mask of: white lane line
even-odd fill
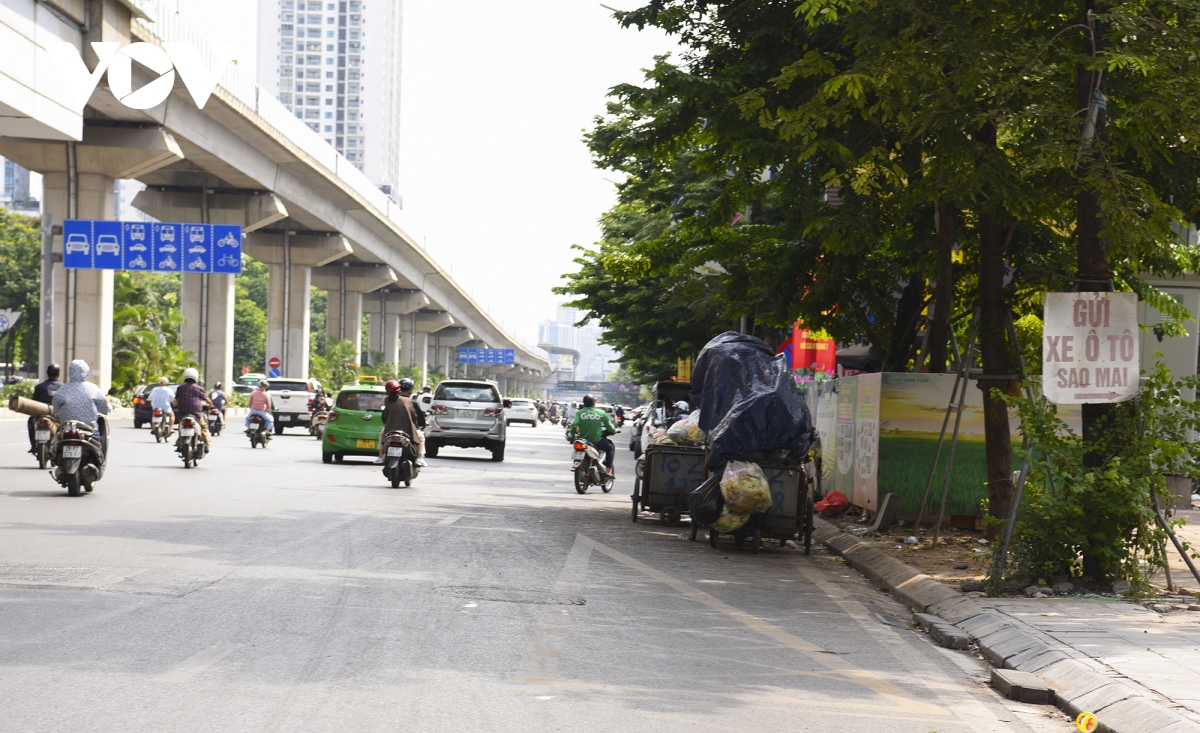
[[[463,517],[460,515],[451,515],[437,522],[437,525],[445,526],[452,525]]]
[[[574,606],[568,605],[549,605],[542,614],[535,628],[525,662],[515,681],[524,683],[546,683],[555,682]],[[577,534],[576,540],[556,581],[553,590],[554,596],[564,601],[581,596],[593,547],[582,534]]]
[[[381,570],[384,566],[393,562],[395,558],[387,557],[377,557],[355,568],[358,570],[368,571]]]
[[[154,682],[178,683],[185,681],[205,671],[241,647],[241,645],[227,642],[223,642],[199,652],[186,659],[177,666],[155,677]]]

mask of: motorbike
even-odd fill
[[[172,431],[169,418],[162,409],[154,409],[153,414],[151,433],[155,436],[156,442],[162,443],[166,441],[171,437]]]
[[[176,450],[182,459],[185,468],[193,468],[206,454],[207,448],[200,435],[199,417],[192,415],[188,415],[181,418]]]
[[[55,466],[53,476],[60,485],[66,488],[69,496],[79,496],[85,492],[93,492],[96,482],[102,478],[106,462],[104,441],[90,425],[76,421],[67,421],[59,426],[51,449]],[[98,419],[102,429],[106,427],[105,418],[101,415]]]
[[[266,428],[267,422],[261,415],[251,415],[250,420],[250,425],[245,432],[249,438],[252,449],[260,446],[265,448],[270,441],[272,436],[270,431]]]
[[[219,435],[223,427],[224,422],[219,410],[214,408],[208,411],[207,419],[208,423],[209,434],[214,437]]]
[[[34,442],[29,452],[36,457],[40,469],[45,469],[51,458],[51,440],[58,427],[50,416],[44,416],[39,418],[30,418],[34,423]]]
[[[390,481],[392,488],[398,488],[402,480],[407,488],[411,485],[413,479],[419,474],[420,469],[416,464],[418,454],[417,447],[406,433],[402,431],[393,431],[385,435],[383,441],[385,448],[385,459],[383,473]]]
[[[560,419],[558,415],[557,414],[552,416],[551,416],[550,420],[553,425],[558,425]]]
[[[582,494],[586,493],[589,487],[594,485],[600,487],[605,494],[613,490],[614,478],[606,474],[600,452],[593,444],[581,438],[574,441],[574,454],[572,467],[574,475],[574,485],[577,493]]]
[[[314,413],[310,422],[309,429],[310,435],[314,436],[317,440],[322,440],[328,420],[329,413],[326,409]]]

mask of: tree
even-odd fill
[[[21,317],[0,342],[4,348],[0,355],[10,366],[15,361],[23,362],[28,370],[30,363],[36,366],[38,359],[40,312],[40,281],[41,243],[40,220],[20,215],[0,207],[0,308],[22,311]]]
[[[266,344],[268,276],[267,266],[243,255],[243,271],[235,280],[234,347],[234,366],[237,371],[247,368],[257,373],[263,369],[266,356]]]
[[[178,304],[180,276],[120,271],[114,273],[113,382],[125,389],[131,389],[142,379],[153,381],[164,376],[177,381],[184,368],[197,366],[193,354],[181,348],[182,315]]]

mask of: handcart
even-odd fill
[[[632,502],[632,521],[637,522],[640,511],[646,510],[659,513],[663,524],[669,526],[677,525],[688,506],[688,495],[702,484],[706,477],[704,465],[706,451],[702,447],[651,445],[638,460]]]
[[[769,465],[760,464],[769,484],[773,503],[771,508],[764,513],[752,515],[746,525],[731,534],[738,547],[744,546],[747,540],[752,540],[752,551],[757,555],[765,538],[779,541],[781,547],[802,534],[805,554],[810,554],[813,530],[815,478],[808,478],[815,475],[810,463],[804,467]],[[708,530],[710,545],[716,549],[720,533],[709,526]],[[698,526],[693,522],[691,540],[696,540]]]

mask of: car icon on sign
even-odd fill
[[[143,252],[147,250],[146,246],[142,244],[134,244],[127,249],[132,252]]]
[[[159,228],[159,239],[164,242],[171,242],[175,241],[175,232],[173,227],[167,226]]]
[[[205,239],[205,231],[203,227],[195,226],[189,228],[189,242],[203,242]]]
[[[145,232],[144,225],[138,224],[130,225],[130,241],[144,241],[145,237]]]
[[[89,243],[86,234],[76,233],[68,236],[65,245],[65,253],[80,252],[84,254],[89,254]]]
[[[232,235],[232,233],[227,233],[223,238],[218,241],[218,246],[221,247],[228,247],[226,246],[235,247],[239,245],[238,241]]]
[[[188,253],[203,253],[207,250],[202,246],[198,245],[188,249]]]
[[[120,245],[115,235],[100,235],[97,242],[96,253],[101,254],[107,253],[112,254],[120,254]]]
[[[173,253],[177,251],[176,246],[168,244],[160,247],[158,251],[163,252]]]

